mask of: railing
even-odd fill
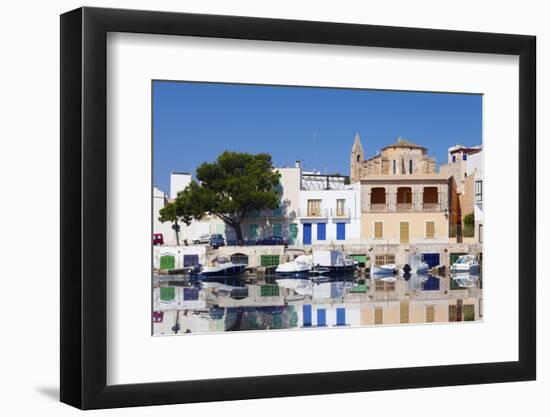
[[[299,208],[298,211],[298,217],[305,218],[327,218],[328,216],[328,211],[329,210],[320,208],[314,209],[305,209]]]
[[[351,216],[351,209],[349,208],[335,208],[337,209],[332,209],[330,210],[331,214],[331,217],[346,218],[350,218]]]
[[[388,207],[387,204],[383,203],[371,203],[369,208],[371,212],[384,212],[388,211]]]
[[[412,211],[414,206],[413,205],[412,203],[397,203],[396,206],[396,211]]]
[[[422,209],[425,211],[440,211],[440,204],[438,203],[422,203]]]

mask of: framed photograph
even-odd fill
[[[198,402],[533,380],[536,376],[536,254],[535,37],[531,36],[226,16],[93,8],[81,8],[61,15],[61,401],[83,409]]]

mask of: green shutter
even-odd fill
[[[175,287],[161,287],[160,290],[160,300],[162,301],[169,302],[175,300]]]
[[[279,286],[277,285],[262,285],[261,288],[261,296],[264,297],[268,297],[279,296]]]
[[[289,226],[290,240],[289,244],[295,244],[298,234],[298,225],[294,223],[291,223]]]
[[[174,269],[175,267],[175,257],[172,255],[164,255],[160,257],[160,269]]]
[[[279,265],[279,255],[261,255],[260,260],[260,265],[266,267],[275,266]]]
[[[251,239],[255,239],[258,238],[258,232],[259,226],[256,224],[251,224],[250,227],[249,236]]]

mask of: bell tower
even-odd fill
[[[360,180],[362,176],[362,170],[364,159],[364,151],[362,146],[360,137],[358,133],[356,133],[355,138],[351,152],[350,159],[350,179],[352,183]]]

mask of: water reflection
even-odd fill
[[[158,275],[154,281],[154,303],[153,322],[154,334],[197,333],[250,330],[299,329],[313,327],[360,326],[392,324],[444,322],[479,320],[483,317],[482,306],[481,276],[464,273],[441,276],[421,274],[390,275],[379,277],[357,274],[334,276],[318,276],[311,278],[282,278],[270,275],[264,276],[254,275],[211,277],[205,281],[196,278],[182,277],[167,279]]]

